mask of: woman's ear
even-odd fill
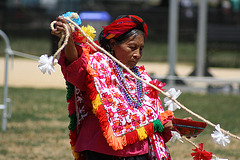
[[[116,43],[115,39],[110,39],[110,41],[109,41],[111,49],[113,49],[116,44]]]

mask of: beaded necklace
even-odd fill
[[[143,91],[142,82],[136,79],[135,80],[135,84],[137,84],[137,98],[130,93],[129,90],[131,90],[131,89],[128,83],[124,77],[123,73],[123,69],[115,62],[114,61],[116,72],[117,78],[119,81],[120,85],[119,87],[125,98],[131,106],[138,109],[138,108],[142,106],[143,98]],[[141,78],[141,76],[137,67],[135,65],[131,70],[139,77]]]

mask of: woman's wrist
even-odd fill
[[[79,56],[78,55],[77,48],[76,50],[75,44],[73,40],[72,36],[70,36],[68,42],[68,43],[65,48],[65,56],[68,63],[72,63],[73,61],[77,60]]]

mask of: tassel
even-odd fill
[[[158,119],[154,121],[153,122],[153,131],[156,132],[162,132],[164,128],[164,127],[159,119]]]
[[[66,81],[66,83],[67,89],[66,87],[67,90],[66,99],[69,100],[72,98],[74,91],[74,84],[73,86],[70,82]]]
[[[140,127],[142,128],[136,129],[138,133],[138,137],[139,141],[141,141],[147,138],[148,136],[146,131],[144,127]]]
[[[69,130],[72,131],[74,130],[77,124],[77,117],[75,112],[71,115],[69,115],[70,121],[70,123],[68,127]]]
[[[97,94],[95,100],[92,101],[92,105],[93,107],[92,111],[96,116],[96,113],[98,109],[98,107],[102,104],[101,101],[100,96],[101,95]]]

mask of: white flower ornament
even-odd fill
[[[183,143],[184,143],[181,139],[181,135],[176,131],[171,131],[172,136],[170,140],[170,141],[174,143],[177,139],[179,141]]]
[[[213,160],[227,160],[229,159],[224,159],[216,157],[216,159],[210,159]]]
[[[174,102],[174,101],[167,97],[164,98],[165,107],[169,106],[168,107],[168,110],[173,111],[177,110],[175,109],[180,109],[181,107]],[[180,95],[182,93],[179,89],[177,92],[175,88],[170,88],[166,93],[166,94],[174,99],[177,99]]]
[[[217,130],[212,132],[214,133],[211,134],[211,136],[213,139],[214,143],[216,143],[224,146],[224,147],[228,144],[226,143],[230,143],[230,140],[228,138],[231,136],[223,134],[220,129],[220,125],[218,123],[215,128]]]
[[[46,54],[41,56],[39,61],[37,61],[41,64],[38,65],[38,67],[44,75],[46,73],[50,75],[51,75],[51,72],[55,72],[54,65],[59,61],[56,59],[55,58],[53,63],[53,56],[48,57],[48,55]]]

